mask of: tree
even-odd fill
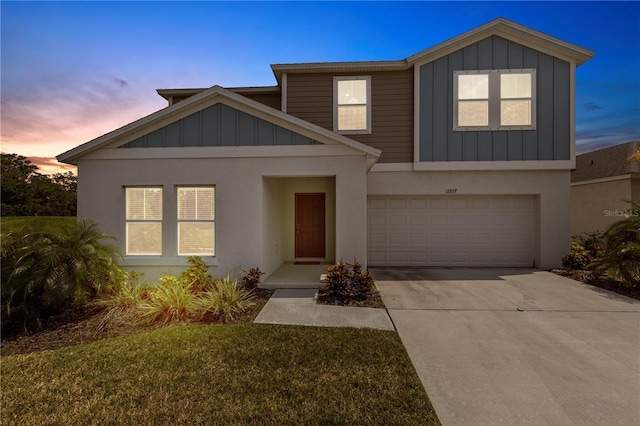
[[[28,187],[33,176],[37,174],[37,166],[31,164],[31,161],[24,157],[16,154],[1,154],[1,181],[0,185],[2,206],[2,216],[21,216],[30,215],[27,207]]]
[[[77,199],[77,177],[70,172],[54,174],[50,176],[37,173],[38,168],[25,157],[15,154],[2,154],[1,197],[1,216],[75,216]]]
[[[39,323],[40,319],[56,313],[66,306],[82,303],[89,297],[115,285],[122,277],[122,272],[117,263],[120,254],[115,246],[104,242],[104,239],[114,239],[100,231],[95,223],[83,221],[70,227],[66,227],[54,232],[31,232],[29,228],[3,233],[1,241],[2,266],[1,289],[3,328],[6,323],[22,322],[24,328],[33,320]]]
[[[629,216],[611,225],[604,233],[605,248],[595,260],[590,267],[600,273],[608,273],[622,279],[629,285],[636,286],[640,283],[640,204],[629,201],[632,207],[629,211]]]

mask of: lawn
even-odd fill
[[[0,220],[1,229],[3,233],[20,228],[24,226],[28,227],[32,231],[55,231],[67,226],[72,225],[78,220],[75,216],[69,217],[62,216],[60,217],[31,216],[19,217],[2,217]]]
[[[439,424],[434,412],[399,337],[393,332],[367,329],[261,325],[193,325],[170,327],[46,351],[2,357],[1,424],[347,424]]]

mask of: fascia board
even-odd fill
[[[411,56],[407,58],[407,62],[419,66],[432,61],[492,35],[496,35],[524,45],[531,48],[579,65],[585,62],[594,56],[594,52],[550,36],[502,18],[497,19],[465,33]]]
[[[158,111],[57,156],[58,161],[72,164],[76,164],[78,157],[103,147],[118,145],[127,142],[127,136],[130,140],[139,134],[150,132],[167,124],[190,114],[204,107],[221,102],[245,112],[273,122],[284,127],[327,144],[341,144],[370,156],[377,158],[381,155],[381,151],[335,133],[257,102],[218,86],[213,87],[190,97],[183,101]]]
[[[274,64],[270,66],[279,84],[282,85],[282,73],[327,73],[329,72],[338,73],[388,71],[403,71],[412,67],[406,60],[394,60],[392,61],[374,61],[352,62],[332,62],[310,63]]]

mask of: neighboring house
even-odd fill
[[[196,253],[220,271],[258,266],[269,275],[285,262],[311,260],[328,262],[357,260],[370,266],[490,266],[550,268],[558,266],[569,245],[569,198],[570,172],[575,166],[575,69],[594,55],[589,51],[501,18],[407,58],[391,61],[287,64],[271,65],[278,86],[265,87],[158,90],[170,106],[58,156],[59,161],[78,165],[78,217],[96,219],[104,230],[121,238],[125,266],[156,274],[185,264],[185,257]]]
[[[636,209],[624,200],[640,202],[640,141],[632,141],[576,156],[576,168],[571,174],[571,236],[577,236],[585,232],[604,231],[612,224],[630,214],[640,214]]]

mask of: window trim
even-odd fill
[[[198,256],[203,257],[209,257],[214,258],[216,255],[216,198],[216,185],[175,185],[175,199],[176,217],[175,215],[176,222],[175,233],[176,255],[179,257]],[[180,219],[179,194],[180,189],[185,189],[187,188],[191,189],[194,188],[207,188],[213,190],[213,219]],[[180,253],[180,223],[201,223],[199,222],[212,223],[214,232],[213,237],[213,253]]]
[[[142,257],[146,258],[153,257],[162,257],[164,253],[164,244],[163,231],[165,215],[164,210],[164,189],[162,185],[128,185],[123,186],[124,198],[124,252],[126,257]],[[161,189],[160,204],[162,214],[160,219],[128,219],[127,204],[128,199],[127,190],[130,189]],[[160,223],[160,253],[129,253],[129,223]]]
[[[371,106],[372,104],[371,89],[371,76],[333,76],[333,131],[337,133],[346,135],[353,134],[372,134]],[[338,81],[352,81],[355,80],[362,80],[366,81],[367,99],[367,104],[349,104],[352,105],[366,105],[366,129],[348,130],[338,130],[338,110],[339,106],[347,104],[338,104]]]
[[[453,131],[497,131],[520,130],[536,130],[537,118],[537,87],[536,89],[537,76],[536,69],[529,68],[527,69],[508,69],[486,70],[457,70],[453,72]],[[458,76],[463,75],[481,75],[485,74],[489,76],[489,92],[488,96],[489,110],[489,121],[487,126],[458,126],[459,103],[458,94]],[[531,125],[500,125],[501,115],[501,78],[502,74],[531,74],[531,98],[516,98],[512,100],[531,99]],[[506,97],[505,100],[511,100]]]

